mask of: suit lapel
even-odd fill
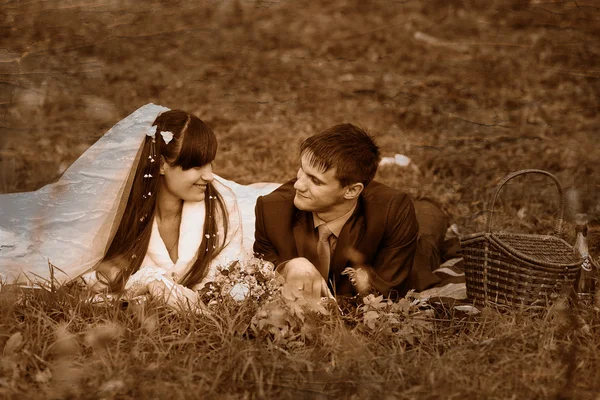
[[[312,213],[298,210],[296,214],[296,221],[293,228],[293,231],[298,257],[302,257],[306,258],[316,266],[318,262],[318,259],[316,249],[316,238],[314,232],[314,222],[312,217]]]

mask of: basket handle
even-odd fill
[[[517,176],[530,173],[542,174],[552,178],[558,190],[559,196],[559,216],[555,230],[557,235],[559,234],[562,226],[564,213],[564,196],[562,187],[558,179],[553,175],[547,171],[536,169],[524,169],[512,173],[505,177],[498,185],[493,197],[487,223],[487,233],[491,233],[492,221],[495,203],[498,195],[502,187],[509,181]]]

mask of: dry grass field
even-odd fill
[[[145,103],[192,111],[211,126],[220,140],[215,172],[240,183],[286,180],[297,172],[299,143],[306,137],[338,122],[352,122],[371,131],[387,156],[406,154],[413,162],[412,167],[382,166],[377,179],[414,195],[435,197],[446,207],[463,235],[484,230],[488,203],[498,182],[508,173],[525,168],[545,169],[558,177],[566,191],[578,191],[580,203],[567,202],[565,239],[573,243],[572,214],[587,212],[594,227],[600,218],[600,5],[594,0],[339,0],[328,2],[308,0],[168,0],[162,1],[104,0],[0,0],[0,193],[31,191],[54,180],[110,127]],[[239,398],[539,399],[599,399],[600,309],[591,305],[574,309],[561,302],[543,314],[486,309],[476,316],[414,306],[397,314],[398,321],[381,317],[375,325],[365,317],[371,306],[383,315],[393,306],[366,305],[345,316],[307,311],[289,318],[287,334],[252,328],[258,304],[226,300],[214,306],[214,317],[177,315],[154,303],[124,308],[117,302],[100,306],[83,303],[84,293],[73,287],[19,297],[14,292],[0,292],[0,398],[156,398]],[[526,177],[507,184],[498,203],[498,228],[534,233],[550,233],[557,215],[557,192],[548,180]],[[600,235],[592,228],[592,253],[600,257]]]

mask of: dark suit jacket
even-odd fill
[[[350,257],[352,251],[358,251],[369,273],[372,285],[384,295],[403,296],[410,288],[409,278],[417,245],[418,225],[413,204],[408,195],[373,180],[363,191],[353,214],[344,226],[340,234],[330,268],[330,272],[335,283],[336,295],[352,295],[357,293],[346,275],[340,275],[344,268],[351,266]],[[296,257],[304,257],[317,266],[316,237],[312,213],[297,209],[293,203],[295,192],[293,179],[269,194],[258,198],[255,210],[256,222],[254,252],[277,265]]]

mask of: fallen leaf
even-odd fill
[[[21,345],[23,341],[23,339],[22,334],[19,332],[15,332],[8,340],[4,348],[4,355],[7,356],[13,355],[16,351]]]
[[[120,390],[124,388],[126,386],[125,385],[123,381],[119,379],[112,379],[102,384],[99,388],[101,392],[115,392]]]
[[[36,373],[34,378],[37,383],[45,383],[49,382],[52,377],[52,374],[49,368],[46,369],[42,371],[39,371]]]
[[[363,319],[364,323],[370,328],[374,330],[376,327],[376,322],[380,314],[376,311],[369,311],[364,314]]]

